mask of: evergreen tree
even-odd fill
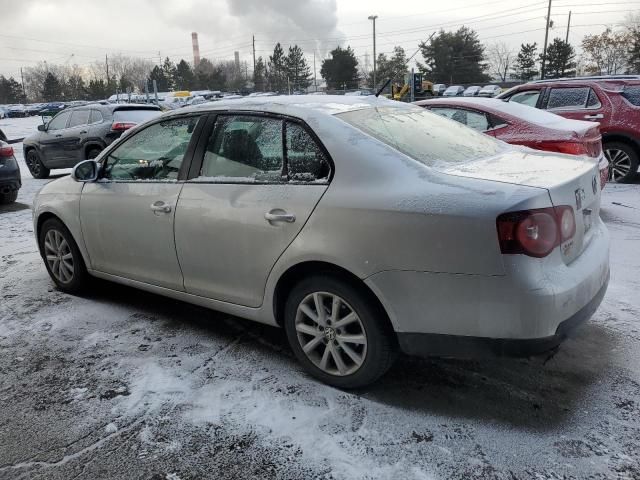
[[[177,64],[175,72],[175,85],[178,90],[191,90],[195,88],[194,80],[195,82],[195,77],[190,65],[182,58],[181,61]]]
[[[537,47],[537,43],[531,44],[521,44],[521,49],[517,56],[515,64],[515,73],[516,77],[524,82],[532,81],[539,73],[536,67]]]
[[[167,56],[162,65],[162,71],[166,80],[168,90],[174,90],[176,87],[175,83],[176,73],[176,67]]]
[[[78,74],[71,74],[67,79],[63,87],[64,93],[64,97],[69,99],[80,100],[84,100],[87,96],[87,92],[85,87],[85,83],[82,77]]]
[[[628,55],[628,65],[629,73],[633,73],[636,74],[640,73],[640,28],[632,28],[630,32],[630,37]]]
[[[63,93],[61,84],[57,77],[53,73],[49,72],[46,76],[44,81],[43,86],[42,96],[45,101],[49,102],[58,100],[62,99]]]
[[[269,58],[268,78],[269,88],[279,92],[284,92],[287,88],[287,59],[284,53],[284,51],[280,43],[277,43],[272,54]]]
[[[1,75],[0,76],[0,104],[24,103],[25,100],[21,84],[19,83],[12,77],[7,78]]]
[[[405,51],[401,46],[394,46],[393,54],[389,59],[384,53],[378,54],[376,65],[376,79],[378,83],[377,88],[381,86],[389,79],[391,79],[393,84],[404,84],[404,78],[408,70],[407,67],[407,59]],[[371,71],[367,80],[367,86],[373,88],[377,87],[373,83],[373,72]]]
[[[123,93],[132,92],[133,90],[133,85],[131,81],[123,74],[122,74],[118,83],[118,90]]]
[[[575,57],[575,52],[572,46],[568,43],[559,38],[555,38],[551,44],[550,43],[547,49],[547,55],[544,68],[545,72],[545,78],[557,78],[575,75],[576,62],[574,61]],[[543,61],[542,56],[540,61]]]
[[[162,68],[156,65],[152,70],[149,76],[151,83],[155,80],[157,89],[160,92],[165,92],[169,90],[169,83],[164,71]]]
[[[345,49],[338,47],[330,52],[331,57],[323,60],[320,73],[325,80],[329,88],[334,89],[350,89],[358,87],[359,79],[357,66],[358,62],[353,50],[349,46]]]
[[[424,65],[419,64],[420,70],[425,73],[428,79],[435,83],[483,83],[489,81],[489,76],[484,72],[487,68],[485,61],[485,54],[483,45],[479,41],[477,33],[473,30],[463,26],[455,32],[446,32],[442,30],[427,43],[423,42],[419,45],[422,55],[425,61]]]
[[[99,100],[107,98],[109,96],[106,82],[102,79],[98,80],[90,80],[87,89],[87,96],[89,100]]]
[[[255,91],[265,91],[266,87],[266,66],[262,57],[260,56],[256,61],[254,72],[254,87]]]
[[[307,63],[302,50],[297,44],[292,47],[289,47],[287,56],[285,60],[286,70],[289,84],[291,85],[292,90],[306,90],[311,83],[311,74],[310,69]]]

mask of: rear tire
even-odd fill
[[[89,277],[81,254],[71,234],[61,221],[55,218],[50,218],[43,223],[38,236],[40,251],[49,275],[59,289],[67,293],[74,294],[80,293],[86,288]]]
[[[604,146],[605,155],[609,163],[609,180],[618,183],[628,183],[634,180],[638,171],[639,161],[638,155],[634,149],[626,143],[620,142],[606,142]]]
[[[0,204],[7,204],[15,202],[17,199],[18,194],[18,190],[17,190],[4,194],[0,194]]]
[[[364,290],[339,277],[328,274],[310,277],[301,281],[292,289],[286,302],[284,324],[289,343],[295,355],[308,373],[327,384],[346,389],[362,387],[373,383],[389,369],[396,357],[396,344],[393,332],[383,312]],[[318,316],[319,306],[322,313]]]
[[[37,179],[45,179],[49,177],[50,171],[42,162],[38,153],[35,149],[27,151],[26,159],[26,163],[29,170],[32,176]]]

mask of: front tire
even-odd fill
[[[639,162],[638,155],[634,149],[626,143],[618,142],[607,142],[604,146],[605,155],[609,163],[609,180],[618,183],[628,183],[633,181],[638,171]]]
[[[37,179],[44,179],[48,178],[50,173],[50,169],[46,168],[42,162],[38,153],[35,149],[32,149],[27,152],[26,159],[26,163],[29,170],[32,176]]]
[[[39,235],[39,248],[49,275],[59,289],[67,293],[74,294],[80,293],[87,285],[88,274],[82,257],[77,245],[68,229],[57,218],[50,218],[43,223]]]
[[[101,153],[102,149],[95,147],[90,149],[89,149],[86,156],[87,159],[94,159]]]
[[[18,196],[18,190],[15,190],[8,193],[2,194],[0,194],[0,204],[7,204],[12,203],[16,201]]]
[[[294,353],[307,372],[325,383],[340,388],[357,388],[371,384],[386,372],[395,359],[395,343],[392,331],[383,312],[364,290],[336,276],[330,275],[318,275],[303,280],[293,288],[286,302],[284,324],[289,343]]]

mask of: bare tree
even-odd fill
[[[587,62],[587,70],[592,73],[609,75],[621,73],[625,70],[628,60],[628,49],[631,39],[628,31],[618,31],[614,32],[611,28],[606,28],[604,32],[598,35],[586,35],[582,41],[582,46]]]
[[[486,51],[489,67],[490,74],[496,78],[500,78],[502,82],[505,82],[510,73],[515,56],[514,53],[505,42],[497,42],[488,46]]]

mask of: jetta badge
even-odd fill
[[[596,193],[597,195],[597,186],[598,188],[597,181],[595,174],[592,179],[592,188],[594,196]]]
[[[582,210],[582,201],[585,197],[585,193],[583,188],[579,188],[575,191],[576,205],[578,210]]]

